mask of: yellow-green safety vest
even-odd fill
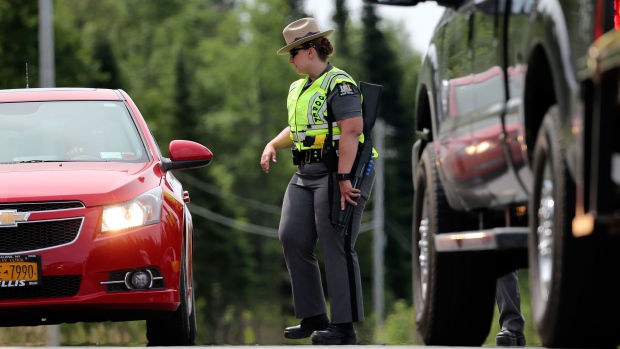
[[[289,90],[287,101],[288,117],[288,121],[291,131],[290,136],[298,150],[317,149],[321,149],[328,133],[327,108],[327,100],[328,92],[333,90],[334,86],[343,82],[347,82],[357,86],[354,80],[344,71],[334,67],[329,71],[321,76],[316,80],[302,93],[302,91],[309,78],[301,79],[292,83]],[[332,128],[333,140],[339,140],[341,132],[337,126],[336,122],[332,122]],[[314,143],[306,147],[303,143],[306,137],[315,137]],[[360,142],[363,142],[365,136],[361,135]]]

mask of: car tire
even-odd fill
[[[603,233],[577,238],[572,235],[572,220],[575,216],[576,198],[576,186],[569,173],[564,155],[566,151],[560,120],[560,113],[557,106],[552,106],[545,115],[534,148],[532,165],[534,177],[533,190],[529,205],[530,232],[528,240],[531,303],[533,322],[544,347],[617,347],[620,338],[618,330],[620,326],[617,314],[620,309],[619,301],[616,292],[620,285],[616,274],[619,262],[617,241],[609,238]]]
[[[195,301],[192,289],[192,296],[188,298],[187,285],[186,279],[188,279],[187,270],[185,266],[185,252],[183,252],[182,265],[179,289],[180,300],[180,304],[176,311],[172,312],[169,317],[146,320],[146,331],[148,346],[193,346],[195,342],[196,332],[196,312]],[[193,280],[192,276],[189,277]],[[189,302],[191,302],[191,308]]]
[[[189,318],[189,332],[188,345],[193,346],[195,342],[197,335],[197,320],[196,316],[197,316],[195,297],[195,291],[193,278],[192,276],[191,305],[191,312]]]
[[[433,144],[429,143],[424,149],[415,174],[413,241],[412,248],[413,284],[414,304],[417,330],[426,345],[469,346],[482,346],[490,330],[495,299],[496,279],[490,269],[478,253],[443,252],[437,253],[434,246],[434,235],[442,233],[471,230],[477,229],[477,220],[465,213],[455,211],[450,208],[439,180]]]

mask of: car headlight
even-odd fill
[[[104,205],[103,210],[102,224],[101,231],[103,232],[116,231],[141,226],[158,223],[160,219],[162,199],[162,191],[161,187],[156,187],[138,196],[131,200],[121,203],[110,205]]]

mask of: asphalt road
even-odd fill
[[[297,349],[314,349],[318,347],[310,345],[269,345],[261,346],[257,345],[247,346],[242,345],[238,346],[224,345],[222,346],[206,346],[184,347],[166,347],[170,349],[181,348],[194,348],[225,349],[256,349],[259,347],[262,349],[274,349],[278,348],[281,349],[285,347],[289,347]],[[404,349],[429,348],[422,346],[417,346],[379,345],[363,345],[363,349]],[[432,349],[470,349],[473,347],[441,347],[437,346]],[[329,348],[351,349],[353,347],[349,345],[340,345],[336,346],[334,345]],[[97,348],[101,349],[101,347],[77,347],[71,346],[70,349],[92,349]],[[2,347],[2,349],[24,349],[28,347]],[[129,347],[104,347],[107,349],[126,349]],[[48,348],[61,348],[65,349],[68,347],[45,347]],[[483,347],[486,348],[498,348],[496,347]],[[526,347],[529,349],[531,348],[538,349],[534,347]]]

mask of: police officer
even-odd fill
[[[270,161],[276,162],[276,150],[292,149],[297,170],[290,180],[283,201],[279,235],[291,281],[294,302],[295,316],[301,320],[299,325],[285,328],[284,337],[296,339],[312,337],[312,343],[324,345],[356,344],[356,333],[352,323],[364,320],[360,271],[354,246],[359,230],[363,210],[374,180],[374,171],[363,181],[360,189],[353,188],[349,177],[356,155],[359,143],[363,141],[363,121],[361,111],[361,96],[354,80],[344,71],[333,66],[328,60],[334,49],[328,38],[335,30],[321,31],[313,18],[304,18],[287,25],[282,32],[287,45],[277,51],[278,55],[290,54],[289,61],[303,77],[291,84],[287,98],[288,126],[266,145],[260,160],[264,172],[269,172]],[[344,234],[332,226],[330,217],[337,219],[339,210],[343,210],[347,202],[355,206],[349,234]],[[318,239],[324,257],[327,291],[330,305],[331,323],[328,317],[318,262],[314,252]],[[337,151],[337,164],[327,160],[324,150],[330,125]],[[329,183],[332,183],[332,203],[328,201]],[[327,166],[334,166],[331,173]],[[327,178],[333,173],[332,179]]]

